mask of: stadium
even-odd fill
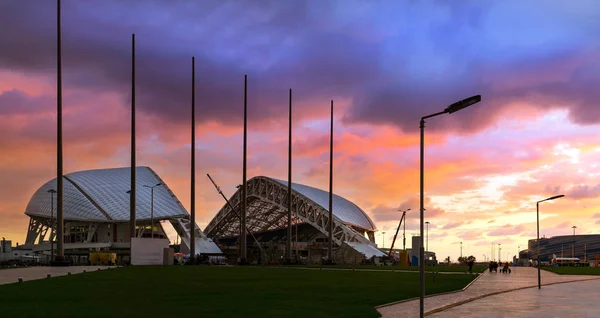
[[[556,236],[548,238],[539,238],[539,258],[541,262],[550,262],[555,257],[578,258],[582,261],[587,261],[594,260],[600,253],[600,235],[594,234],[587,234],[583,235],[572,235]],[[536,238],[528,241],[527,257],[531,260],[538,260],[538,246]]]
[[[117,253],[117,264],[128,263],[130,255],[129,209],[130,167],[80,171],[64,175],[64,208],[65,232],[64,241],[65,257],[75,264],[86,264],[92,251]],[[247,260],[254,263],[279,262],[284,258],[287,236],[287,181],[261,176],[247,180],[247,227],[251,234],[247,238]],[[189,254],[190,231],[191,227],[189,214],[164,181],[150,167],[137,167],[136,216],[137,238],[168,238],[163,227],[164,223],[170,223],[181,239],[175,249],[182,253]],[[296,262],[309,263],[319,263],[327,256],[329,216],[329,192],[293,182],[292,189],[292,210],[293,220],[292,257]],[[333,233],[334,261],[341,264],[362,263],[385,255],[375,244],[376,225],[365,212],[352,202],[338,195],[333,195]],[[239,188],[229,200],[236,212],[225,203],[203,232],[195,223],[197,253],[207,255],[225,255],[230,263],[235,263],[239,258],[241,192]],[[24,248],[29,249],[36,255],[49,257],[56,237],[56,178],[45,183],[34,193],[27,206],[25,213],[30,219]]]
[[[247,229],[253,235],[246,235],[248,262],[280,262],[284,258],[287,236],[288,182],[264,176],[257,176],[247,181]],[[305,263],[320,263],[327,254],[329,229],[329,192],[301,184],[292,183],[292,256],[295,261]],[[341,264],[361,263],[372,258],[386,255],[377,249],[375,239],[376,226],[367,214],[355,204],[345,198],[333,194],[333,231],[334,261]],[[210,238],[217,242],[230,261],[237,259],[239,251],[240,225],[239,215],[231,209],[239,210],[242,194],[239,188],[229,199],[231,206],[225,204],[207,226],[204,232]]]
[[[130,212],[129,198],[130,180],[130,168],[114,168],[82,171],[64,175],[64,243],[65,257],[76,264],[87,264],[90,251],[109,251],[117,254],[117,264],[129,262],[130,240],[129,224]],[[189,214],[163,180],[150,167],[136,167],[137,182],[136,201],[136,223],[137,237],[167,238],[162,222],[169,222],[173,227],[181,239],[180,250],[184,253],[189,253],[191,224]],[[27,206],[25,213],[30,219],[24,248],[31,248],[36,255],[49,255],[53,247],[50,242],[56,239],[56,178],[44,184],[34,193]],[[217,245],[202,232],[198,226],[194,224],[196,236],[196,252],[204,254],[222,254]],[[154,231],[152,231],[152,215],[154,220]]]

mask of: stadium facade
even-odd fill
[[[65,257],[76,263],[86,263],[90,251],[108,251],[117,253],[117,263],[127,262],[129,258],[130,240],[129,224],[130,214],[129,194],[130,186],[130,167],[81,171],[64,175],[64,241]],[[164,181],[150,167],[136,167],[136,223],[137,237],[151,237],[153,231],[155,238],[167,238],[161,221],[169,221],[181,239],[180,251],[189,254],[191,223],[189,214]],[[51,191],[56,189],[56,178],[41,186],[33,195],[26,208],[25,214],[30,217],[25,246],[31,247],[34,253],[49,255],[51,248],[50,242],[56,238],[56,194]],[[204,234],[195,223],[192,228],[196,231],[196,252],[204,254],[221,254],[220,248]],[[151,226],[152,213],[154,221],[154,231]],[[152,195],[151,186],[155,186]]]
[[[600,256],[600,235],[596,234],[588,234],[584,235],[572,235],[556,236],[548,238],[539,238],[539,259],[543,262],[552,260],[554,256],[559,257],[574,257],[578,258],[582,261],[587,260],[594,260],[598,254]],[[536,238],[528,241],[528,248],[527,253],[523,253],[523,256],[527,256],[531,260],[538,260],[538,243]]]
[[[279,262],[284,258],[287,235],[288,195],[288,181],[262,176],[257,176],[247,181],[247,229],[253,235],[247,235],[246,239],[248,251],[247,256],[249,262]],[[302,184],[292,183],[292,257],[299,262],[317,263],[327,256],[329,219],[329,192]],[[336,263],[359,263],[374,256],[379,258],[385,254],[376,248],[375,237],[376,226],[367,214],[355,204],[345,198],[333,194],[333,242]],[[207,236],[217,242],[230,261],[237,259],[239,251],[240,225],[239,216],[236,212],[241,206],[241,189],[237,190],[229,200],[234,211],[226,203],[220,210],[204,230]]]

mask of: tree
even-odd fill
[[[474,263],[476,260],[476,258],[472,255],[471,255],[467,257],[462,257],[462,256],[458,258],[458,262],[461,264],[465,264],[470,261],[472,260]]]

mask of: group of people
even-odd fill
[[[511,273],[511,269],[509,267],[509,263],[507,262],[503,264],[495,261],[491,261],[489,265],[489,272],[491,273],[492,271],[497,272],[499,267],[503,267],[499,270],[503,273]]]

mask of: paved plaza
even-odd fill
[[[534,287],[487,297],[477,300],[433,314],[429,317],[480,317],[484,318],[505,317],[600,317],[600,307],[597,303],[600,298],[599,281],[593,280],[543,286],[541,290]]]
[[[84,271],[96,271],[99,269],[104,270],[112,267],[109,266],[80,266],[60,267],[38,266],[9,269],[4,269],[0,270],[0,285],[5,284],[18,282],[18,278],[21,277],[25,281],[46,278],[49,273],[53,277],[68,275],[69,271],[72,274],[78,274]]]
[[[480,314],[490,317],[494,317],[515,316],[524,317],[531,314],[536,315],[532,308],[545,307],[544,312],[551,312],[555,310],[570,310],[574,307],[564,306],[565,298],[572,299],[578,298],[577,301],[585,303],[587,298],[587,308],[584,304],[584,314],[578,317],[585,317],[593,307],[591,300],[594,296],[588,296],[587,293],[595,293],[597,300],[600,292],[592,289],[591,285],[598,286],[600,276],[572,275],[560,275],[549,272],[542,271],[542,291],[536,288],[524,289],[530,287],[537,287],[537,269],[530,267],[512,267],[512,274],[493,273],[485,272],[475,281],[463,291],[435,296],[425,298],[425,314],[437,317],[456,317],[460,313],[470,317],[476,317]],[[402,317],[419,317],[419,298],[392,304],[380,306],[377,309],[383,318]],[[518,304],[513,302],[520,296],[514,296],[513,293],[522,293],[516,295],[529,295],[529,299],[521,299]],[[543,298],[558,294],[563,294],[557,302]],[[577,295],[568,290],[578,290]],[[586,294],[586,296],[580,298],[578,294]],[[494,306],[487,306],[493,302]],[[580,283],[568,283],[578,281]],[[484,310],[482,306],[486,306]]]

